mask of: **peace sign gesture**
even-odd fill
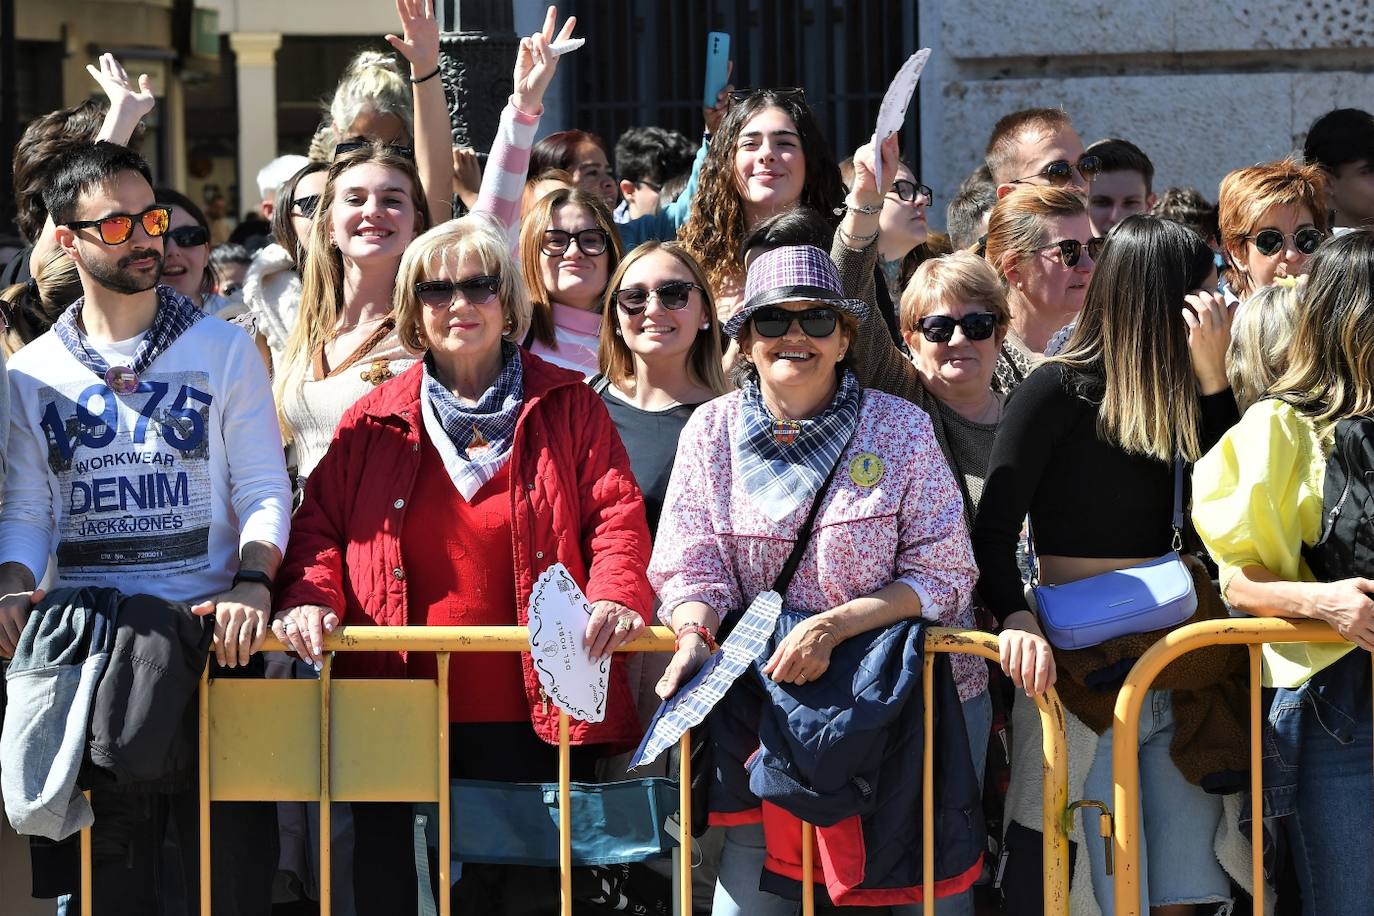
[[[528,114],[537,113],[542,105],[542,98],[555,73],[558,59],[549,49],[552,43],[569,39],[576,24],[576,17],[569,17],[561,29],[556,32],[557,18],[557,7],[549,5],[542,31],[521,39],[513,75],[514,89],[512,101],[517,109]]]

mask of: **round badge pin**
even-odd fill
[[[884,464],[878,456],[870,452],[863,452],[856,455],[849,464],[849,474],[853,482],[860,487],[870,488],[878,484],[884,475]]]
[[[104,379],[108,387],[117,395],[129,395],[138,391],[140,382],[138,374],[131,366],[110,366],[104,374]]]

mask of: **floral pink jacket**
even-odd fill
[[[785,598],[788,610],[819,613],[902,579],[921,596],[923,617],[946,626],[972,627],[970,600],[977,574],[964,517],[961,494],[938,446],[928,416],[911,402],[876,391],[865,389],[857,428],[821,507],[811,540]],[[648,573],[661,601],[660,615],[666,623],[675,607],[687,600],[701,600],[722,615],[745,606],[759,593],[769,588],[791,549],[807,512],[804,506],[779,525],[755,507],[733,477],[732,445],[739,421],[740,395],[734,392],[699,407],[683,430]],[[959,654],[952,660],[961,700],[971,699],[987,687],[986,665],[980,658]],[[865,456],[871,473],[876,456],[882,475],[876,482],[862,472]],[[860,466],[849,472],[856,457]]]

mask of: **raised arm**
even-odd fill
[[[385,39],[410,62],[414,112],[416,164],[434,225],[446,221],[452,217],[452,148],[449,117],[442,81],[439,75],[439,31],[433,8],[433,0],[396,0],[397,13],[402,26],[403,37],[388,34]]]
[[[111,53],[103,53],[99,60],[99,67],[89,64],[85,67],[109,98],[109,109],[95,140],[108,141],[120,145],[127,145],[139,123],[154,107],[155,101],[147,74],[140,74],[137,91],[130,85],[127,73]]]

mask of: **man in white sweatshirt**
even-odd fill
[[[263,642],[270,613],[272,579],[283,555],[289,528],[291,498],[268,377],[250,337],[226,322],[205,315],[171,288],[158,285],[169,213],[155,202],[148,166],[122,145],[99,142],[65,156],[44,194],[59,244],[76,263],[85,293],[50,330],[16,354],[8,369],[12,414],[0,527],[0,657],[12,655],[53,554],[57,586],[97,585],[194,604],[194,612],[214,619],[214,654],[221,667],[245,666]],[[158,891],[130,873],[118,881],[120,896]]]

